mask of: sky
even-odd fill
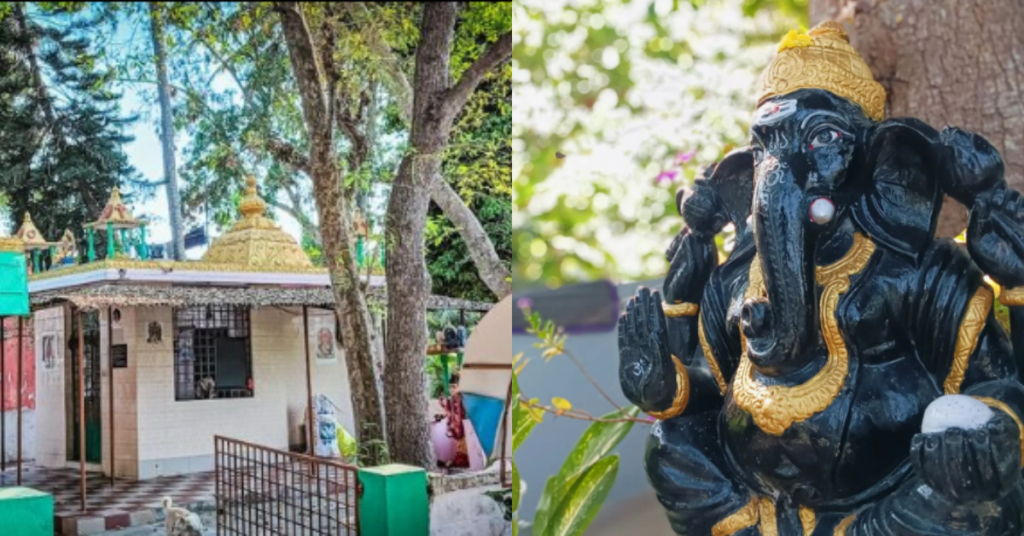
[[[136,115],[140,118],[126,129],[134,140],[123,147],[130,163],[147,182],[159,182],[164,180],[161,140],[158,135],[159,107],[155,99],[151,98],[147,100],[146,95],[152,97],[154,88],[151,84],[127,83],[119,87],[122,92],[121,106],[124,116]],[[149,241],[153,243],[167,243],[171,240],[166,191],[162,185],[149,198],[132,203],[132,208],[136,216],[149,218],[152,222],[148,229]],[[145,25],[122,23],[107,46],[122,47],[126,50],[142,48],[147,50],[151,48],[150,36]],[[301,228],[294,218],[276,209],[271,208],[275,213],[276,220],[282,228],[297,240],[301,240]],[[188,132],[175,132],[176,167],[180,170],[184,162],[184,149],[189,142]],[[220,90],[231,89],[234,83],[229,76],[221,74],[213,79],[213,89]],[[189,259],[198,259],[205,251],[205,247],[187,251]],[[211,224],[210,232],[214,237],[221,233]],[[183,186],[179,176],[179,187]],[[311,218],[317,220],[315,214]]]
[[[147,103],[143,95],[144,88],[133,85],[126,85],[122,98],[122,109],[126,115],[138,114],[140,118],[128,128],[128,132],[135,139],[123,147],[130,163],[146,181],[155,182],[163,180],[163,164],[161,143],[157,131],[157,123],[159,116],[159,108],[156,102]],[[152,221],[148,231],[152,243],[168,243],[172,237],[169,223],[166,190],[163,186],[157,188],[153,196],[131,207],[137,216],[147,215]],[[275,215],[282,228],[297,240],[301,240],[301,228],[294,218],[276,209],[270,209],[276,211]],[[184,159],[183,148],[187,145],[188,139],[187,133],[178,132],[176,136],[176,163],[180,169]],[[186,253],[190,259],[198,259],[206,249],[197,248]],[[219,77],[213,85],[230,84],[225,77]],[[209,232],[215,236],[220,232],[212,226]]]

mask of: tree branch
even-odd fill
[[[445,124],[452,120],[461,110],[470,96],[488,73],[500,66],[510,59],[512,50],[512,34],[508,32],[502,36],[485,51],[463,74],[457,83],[442,95],[441,108]]]
[[[403,120],[411,125],[413,102],[413,89],[407,76],[403,70],[400,62],[394,52],[381,37],[381,32],[371,32],[366,43],[375,54],[379,56],[384,71],[392,82],[391,89],[394,94],[393,96],[398,104]],[[363,17],[371,17],[369,10],[363,2],[342,2],[340,6],[349,10],[351,14],[355,16],[354,10],[360,10]]]
[[[311,177],[311,170],[308,157],[297,149],[292,144],[276,139],[270,139],[265,142],[265,148],[275,159]]]
[[[330,139],[331,125],[329,119],[329,108],[326,99],[327,91],[324,85],[324,70],[319,60],[311,32],[297,2],[277,2],[274,7],[279,13],[296,77],[297,84],[303,97],[302,106],[309,132],[309,140],[322,136]]]
[[[443,178],[438,176],[433,178],[430,192],[431,198],[442,210],[446,216],[457,228],[468,249],[481,278],[490,290],[500,299],[510,294],[512,290],[509,271],[499,257],[489,237],[477,217]]]

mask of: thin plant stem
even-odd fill
[[[587,379],[611,405],[621,412],[624,412],[623,408],[615,402],[587,371],[578,358],[568,351],[564,351],[564,354],[569,357]]]
[[[558,416],[593,422],[614,423],[628,422],[652,424],[650,420],[633,417],[613,418],[607,418],[595,417],[591,414],[583,410],[576,409],[565,411],[560,410],[547,406],[543,406],[524,399],[520,397],[520,402],[533,409],[538,409]]]

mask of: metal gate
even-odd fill
[[[287,452],[233,439],[215,436],[215,470],[218,534],[250,536],[265,535],[302,536],[339,535],[359,535],[358,497],[361,493],[356,467],[325,459]]]

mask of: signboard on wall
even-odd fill
[[[111,355],[113,368],[128,368],[128,348],[127,344],[120,344],[111,346]]]

